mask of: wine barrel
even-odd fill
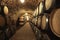
[[[0,15],[0,26],[4,26],[5,25],[5,21],[4,17]]]
[[[8,15],[8,7],[6,6],[4,6],[4,11],[5,15]]]
[[[40,28],[41,24],[41,16],[39,16],[37,22],[37,27]]]
[[[1,5],[0,8],[0,14],[1,14],[4,15],[2,14],[7,15],[8,13],[8,7],[4,5]]]
[[[4,12],[4,5],[1,5],[0,8],[0,29],[5,29],[7,24],[7,20]]]
[[[51,30],[55,36],[56,35],[58,37],[60,37],[60,8],[58,9],[54,9],[51,13],[49,20],[49,23]]]
[[[43,30],[47,30],[48,28],[48,16],[49,15],[45,14],[42,16],[41,25],[41,29]]]
[[[40,1],[39,8],[39,16],[43,11],[43,6],[44,6],[42,1],[41,3]]]
[[[6,17],[5,17],[1,15],[0,16],[0,30],[4,30],[7,26],[5,25],[7,25],[7,21]]]
[[[45,12],[51,12],[54,7],[55,3],[55,0],[45,0],[44,4],[45,6],[44,5],[45,9]]]

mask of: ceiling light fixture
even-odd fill
[[[24,0],[20,0],[21,3],[24,3],[26,1]]]
[[[28,14],[29,13],[25,13],[26,17]]]

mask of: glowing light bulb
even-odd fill
[[[27,14],[29,13],[25,13],[25,16],[29,15]]]
[[[47,17],[46,22],[48,22],[48,18]]]
[[[20,0],[22,4],[23,2],[24,4],[25,0]]]

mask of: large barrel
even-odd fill
[[[49,19],[49,23],[51,30],[55,36],[56,35],[58,37],[60,37],[60,8],[58,9],[54,9],[51,14]]]

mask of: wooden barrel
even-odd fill
[[[5,21],[4,17],[0,15],[0,26],[4,26],[5,25]]]
[[[7,21],[4,11],[4,5],[1,5],[0,8],[0,29],[2,29],[2,28],[5,29],[7,22]],[[4,27],[5,28],[3,28],[3,27]]]
[[[6,15],[8,14],[8,7],[4,5],[1,5],[0,8],[0,13]]]
[[[44,5],[45,3],[45,9],[48,13],[50,11],[54,8],[55,2],[55,0],[45,0]]]
[[[43,11],[43,5],[44,7],[43,2],[40,2],[39,7],[39,13],[40,15]]]
[[[43,30],[47,30],[48,26],[48,15],[44,14],[42,17],[41,24],[41,29]]]
[[[37,27],[40,28],[41,24],[41,16],[39,16],[37,22]]]
[[[60,8],[58,9],[54,9],[51,14],[49,20],[49,22],[51,30],[55,36],[56,35],[58,37],[60,37]]]
[[[4,11],[5,15],[8,15],[8,7],[6,6],[4,6]]]

